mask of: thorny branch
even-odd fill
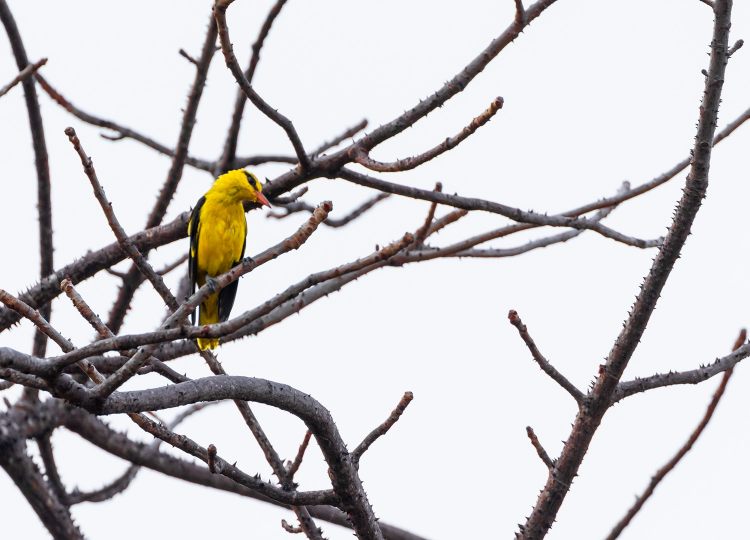
[[[551,527],[605,412],[609,407],[623,372],[636,348],[654,310],[662,289],[678,258],[707,189],[712,146],[727,61],[728,41],[732,4],[732,0],[717,0],[714,11],[715,17],[708,74],[706,78],[691,166],[672,224],[647,276],[628,318],[605,362],[587,400],[587,406],[579,411],[569,437],[537,501],[535,508],[517,534],[518,539],[542,538]]]
[[[572,239],[588,229],[630,246],[661,248],[635,306],[592,390],[586,396],[544,359],[515,311],[509,317],[540,367],[575,398],[581,410],[559,459],[551,459],[530,427],[526,429],[530,441],[549,470],[549,479],[519,538],[542,537],[551,525],[604,412],[616,401],[642,391],[675,384],[695,384],[724,371],[725,377],[693,442],[709,420],[734,365],[750,354],[750,345],[739,342],[733,353],[699,369],[621,382],[620,377],[645,328],[659,294],[684,243],[706,187],[711,148],[750,118],[750,109],[713,136],[726,59],[743,45],[741,39],[728,48],[730,0],[706,1],[717,14],[711,59],[693,155],[663,174],[632,189],[628,184],[615,195],[557,214],[526,211],[497,202],[419,189],[375,178],[347,168],[352,162],[382,173],[410,170],[452,149],[490,120],[503,104],[500,97],[459,133],[422,154],[389,163],[376,162],[369,153],[455,96],[555,1],[539,0],[526,8],[516,0],[514,21],[477,56],[431,96],[380,127],[328,155],[323,154],[357,135],[368,123],[363,121],[307,154],[293,124],[258,95],[251,83],[266,39],[286,0],[278,0],[269,12],[254,43],[248,70],[242,73],[230,43],[225,12],[233,0],[217,0],[199,59],[181,53],[197,67],[174,150],[119,124],[86,113],[71,104],[37,72],[45,60],[30,65],[5,0],[0,0],[0,16],[7,30],[20,73],[0,96],[20,81],[24,87],[37,161],[42,261],[41,282],[16,298],[0,288],[0,333],[25,316],[39,329],[32,355],[0,347],[0,391],[15,383],[56,396],[27,406],[34,421],[20,421],[15,407],[0,415],[0,462],[55,537],[81,538],[67,507],[82,501],[107,500],[127,487],[141,465],[185,480],[292,508],[301,526],[284,525],[291,532],[304,532],[310,539],[322,537],[312,517],[352,527],[360,538],[419,540],[417,536],[377,521],[358,475],[359,460],[370,445],[393,426],[413,397],[408,391],[388,418],[349,453],[327,409],[305,393],[273,381],[229,376],[213,354],[202,353],[215,376],[190,381],[163,363],[197,351],[192,339],[217,336],[224,343],[256,334],[376,269],[447,257],[507,257]],[[302,245],[320,223],[339,228],[366,213],[391,193],[431,202],[427,216],[420,229],[360,259],[312,274],[251,309],[223,323],[196,327],[184,325],[185,317],[212,291],[208,285],[180,303],[164,285],[160,275],[184,264],[184,256],[157,273],[145,259],[149,251],[185,237],[187,212],[160,226],[186,164],[215,174],[225,169],[272,161],[297,166],[269,182],[263,190],[286,213],[311,212],[311,219],[292,236],[216,279],[221,288],[268,261]],[[115,132],[111,139],[131,138],[173,159],[144,231],[128,237],[122,229],[72,128],[68,133],[118,241],[53,271],[48,167],[35,81],[61,106],[83,121]],[[278,488],[229,464],[213,445],[204,446],[141,413],[190,404],[196,409],[213,399],[233,399],[280,482]],[[217,36],[226,62],[238,85],[235,107],[221,154],[215,161],[195,158],[187,153]],[[49,435],[63,425],[104,449],[133,463],[123,475],[102,489],[91,493],[67,492],[57,471]],[[601,223],[615,207],[670,180],[690,164],[690,174],[675,219],[665,239],[645,240],[625,235]],[[237,143],[246,98],[286,132],[296,156],[272,155],[236,157]],[[294,461],[285,466],[249,407],[250,401],[268,404],[302,418],[308,429]],[[382,192],[339,219],[328,218],[331,203],[314,207],[301,199],[310,181],[320,178],[340,178]],[[74,285],[112,267],[129,256],[136,263],[121,274],[122,289],[105,325],[74,289]],[[144,275],[150,280],[172,312],[156,331],[125,335],[119,330]],[[49,304],[62,288],[100,338],[78,349],[49,323]],[[511,223],[442,247],[424,244],[433,235],[472,211],[490,212],[511,219]],[[293,482],[311,437],[315,438],[329,466],[333,489],[301,492]],[[149,446],[136,443],[106,427],[95,415],[123,412],[156,438]],[[478,248],[481,244],[535,228],[548,226],[569,229],[512,247]],[[127,392],[117,391],[124,382],[155,370],[176,384]],[[157,447],[163,440],[206,463],[208,468],[161,453]],[[25,451],[27,439],[38,440],[46,480]],[[64,350],[58,358],[43,358],[47,335]],[[436,220],[438,205],[455,208]],[[93,388],[78,369],[96,384]],[[118,356],[100,356],[114,350]]]
[[[647,487],[641,495],[637,497],[635,503],[615,526],[605,540],[615,540],[629,524],[653,493],[660,482],[666,477],[691,449],[709,423],[726,389],[728,383],[733,373],[733,368],[729,368],[724,374],[701,420],[687,440],[667,463],[659,469],[651,479]],[[732,350],[738,350],[746,340],[747,336],[746,330],[742,329]]]

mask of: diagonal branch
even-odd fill
[[[232,45],[230,41],[226,18],[226,10],[234,0],[216,0],[214,7],[214,14],[222,50],[228,68],[247,97],[261,112],[285,131],[294,149],[301,168],[304,171],[310,168],[311,163],[294,126],[290,120],[267,103],[253,88],[243,73],[233,52]]]
[[[661,481],[666,477],[691,449],[709,423],[724,393],[733,372],[733,367],[726,371],[711,400],[701,420],[684,444],[668,462],[657,471],[642,494],[636,498],[635,503],[615,526],[605,540],[615,540],[629,524],[653,493]],[[736,351],[746,341],[747,333],[743,328],[732,350]]]
[[[188,148],[196,121],[198,107],[203,93],[210,64],[215,52],[216,30],[212,17],[210,17],[207,31],[186,106],[184,110],[180,131],[169,171],[155,203],[147,219],[146,228],[151,228],[161,223],[180,182],[188,154]],[[116,299],[110,312],[107,325],[115,334],[119,332],[136,290],[141,282],[139,276],[141,271],[136,265],[132,265],[122,283]]]
[[[711,152],[727,61],[728,41],[732,4],[732,0],[717,0],[715,4],[715,16],[709,68],[700,111],[691,167],[672,224],[648,274],[627,320],[603,366],[591,392],[586,408],[579,411],[569,437],[556,464],[554,474],[550,474],[533,510],[516,537],[526,539],[543,537],[551,527],[605,412],[609,408],[620,379],[643,334],[663,288],[680,254],[707,189]]]
[[[86,174],[91,184],[94,194],[102,209],[110,226],[122,248],[132,259],[139,272],[143,274],[149,280],[163,300],[172,311],[176,310],[178,305],[174,297],[165,284],[161,276],[156,273],[141,253],[132,243],[117,219],[111,204],[107,199],[103,189],[99,181],[91,159],[85,152],[75,131],[72,127],[67,127],[65,132],[74,148],[78,154]]]
[[[235,158],[241,122],[247,98],[243,90],[238,89],[230,125],[221,156],[216,164],[213,173],[217,175],[229,170],[229,166],[234,162]],[[260,52],[275,20],[280,13],[287,0],[277,0],[268,13],[255,41],[252,46],[252,53],[249,65],[244,75],[250,85],[251,84],[260,58]]]
[[[418,155],[388,163],[380,162],[369,157],[368,152],[357,146],[352,147],[352,156],[355,162],[371,170],[379,172],[399,172],[413,169],[456,147],[478,129],[489,121],[503,105],[503,97],[497,97],[483,113],[473,119],[469,125],[465,127],[455,136],[447,138],[440,144]]]
[[[348,224],[361,216],[391,195],[387,193],[380,193],[353,209],[348,213],[339,218],[329,218],[323,223],[333,228],[339,228]],[[271,218],[282,219],[292,214],[300,212],[313,212],[315,207],[304,201],[295,201],[280,205],[284,212],[268,212],[267,217]]]
[[[549,362],[541,353],[528,332],[527,328],[515,310],[510,310],[508,314],[509,321],[518,331],[520,336],[531,353],[533,358],[544,372],[573,397],[580,407],[582,405],[584,397],[583,393],[555,368]]]
[[[6,85],[0,88],[0,98],[6,94],[19,83],[24,81],[35,73],[40,68],[47,63],[47,58],[43,58],[35,63],[28,65],[19,72],[17,76]]]
[[[301,245],[305,243],[332,209],[331,203],[326,201],[320,205],[318,210],[311,217],[299,230],[282,242],[266,250],[253,259],[246,259],[229,271],[203,286],[197,291],[185,302],[180,305],[162,324],[161,329],[167,329],[180,323],[186,317],[216,288],[222,288],[264,263],[268,262],[289,251],[298,249]],[[102,398],[114,391],[136,373],[152,353],[154,346],[149,345],[142,348],[117,371],[108,377],[106,381],[95,389],[95,393]],[[55,364],[61,368],[65,366],[65,362],[59,361]]]
[[[407,407],[413,399],[413,393],[408,390],[386,420],[380,425],[368,434],[352,453],[352,461],[358,469],[361,457],[377,439],[386,434],[399,419]]]

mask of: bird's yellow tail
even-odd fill
[[[206,300],[201,304],[199,312],[199,325],[213,324],[219,322],[218,305],[218,294],[213,294],[206,298]],[[219,338],[197,338],[197,345],[200,350],[213,349],[217,348],[219,344]]]
[[[218,347],[219,343],[219,339],[206,339],[198,338],[197,341],[198,348],[202,351],[208,349],[214,349]]]

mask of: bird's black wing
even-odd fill
[[[235,300],[238,284],[238,280],[235,281],[223,288],[219,294],[219,305],[218,309],[220,322],[224,322],[228,319]],[[233,267],[239,265],[244,256],[246,244],[247,227],[247,223],[245,219],[245,231],[242,249],[239,260],[233,262]]]
[[[189,257],[189,265],[190,295],[194,292],[197,284],[198,272],[198,263],[197,259],[198,253],[198,244],[200,225],[200,215],[202,207],[205,202],[205,197],[201,197],[192,212],[188,226],[188,230],[190,238]],[[195,325],[195,309],[191,314],[191,324]]]

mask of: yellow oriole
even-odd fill
[[[200,198],[192,212],[188,227],[190,239],[189,262],[189,277],[192,289],[203,286],[207,280],[229,271],[232,267],[240,263],[244,255],[246,242],[247,225],[243,203],[250,202],[271,206],[262,192],[262,187],[256,176],[246,170],[238,169],[220,175],[209,190]],[[235,281],[218,292],[210,295],[201,303],[199,313],[199,324],[203,325],[227,321],[235,299],[238,283]],[[217,348],[219,339],[199,339],[197,343],[200,350]],[[195,324],[195,312],[190,320]]]

